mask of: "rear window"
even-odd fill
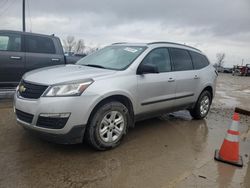
[[[0,35],[0,50],[3,51],[14,51],[18,52],[21,51],[21,36],[17,34],[8,34],[6,35]]]
[[[194,67],[194,69],[201,69],[209,65],[209,63],[206,57],[205,56],[195,52],[191,52],[190,50],[190,55],[191,55]]]
[[[193,68],[193,67],[192,63],[191,58],[187,50],[177,49],[178,48],[174,48],[170,49],[170,50],[173,66],[173,70],[175,71],[179,71],[192,70]]]
[[[55,54],[55,47],[52,39],[51,38],[36,36],[26,36],[26,43],[25,41],[26,47],[26,52],[36,53],[40,53]]]

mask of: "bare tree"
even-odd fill
[[[76,43],[74,51],[76,54],[83,54],[85,51],[85,45],[83,40],[81,39],[79,39]]]
[[[87,54],[90,54],[100,49],[97,47],[89,47],[87,51]]]
[[[217,68],[222,68],[224,64],[225,54],[226,53],[217,53],[216,56],[217,60],[216,65],[219,67]]]
[[[76,44],[75,37],[73,36],[67,36],[67,38],[63,40],[64,47],[65,51],[69,52],[73,52],[74,49]]]
[[[83,39],[81,39],[75,40],[77,39],[73,36],[67,36],[66,39],[63,39],[63,45],[65,52],[73,53],[78,54],[89,54],[94,52],[100,49],[99,48],[98,46],[93,47],[87,46],[86,47]]]

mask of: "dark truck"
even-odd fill
[[[60,65],[69,63],[70,64],[74,63],[82,57],[80,56],[73,57],[64,55],[64,51],[59,38],[53,35],[47,35],[16,31],[4,30],[0,30],[0,92],[3,92],[11,90],[17,86],[22,77],[25,72],[39,68],[56,65]]]

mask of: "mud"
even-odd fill
[[[190,114],[186,111],[182,111],[164,115],[160,118],[157,118],[137,123],[135,128],[129,130],[129,134],[125,137],[121,145],[116,149],[104,152],[99,152],[95,151],[85,144],[73,145],[58,145],[41,140],[29,134],[16,124],[12,106],[12,101],[0,101],[0,187],[221,187],[250,187],[250,167],[249,163],[250,149],[250,135],[249,131],[250,121],[250,117],[241,115],[241,124],[240,128],[241,136],[241,153],[244,163],[244,167],[240,168],[217,162],[213,160],[214,154],[214,150],[219,148],[224,138],[228,126],[231,122],[231,117],[235,106],[246,108],[250,108],[250,77],[233,77],[230,75],[221,74],[218,79],[217,90],[217,94],[210,112],[206,119],[197,121],[191,119]]]

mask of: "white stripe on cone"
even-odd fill
[[[239,136],[237,135],[233,135],[228,133],[226,137],[226,141],[227,140],[231,142],[239,142]]]
[[[231,125],[230,125],[228,129],[234,131],[238,131],[239,123],[240,122],[236,121],[233,120]]]

